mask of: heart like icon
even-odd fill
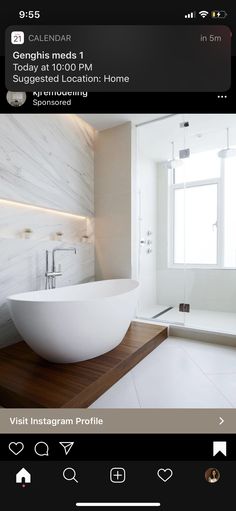
[[[21,442],[11,442],[8,447],[11,452],[15,455],[16,455],[20,454],[23,450],[24,448],[24,444]]]
[[[172,469],[168,468],[161,468],[157,471],[157,475],[163,482],[167,482],[173,475],[173,473]]]

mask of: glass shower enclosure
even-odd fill
[[[138,277],[141,287],[138,316],[155,321],[186,326],[203,330],[236,334],[236,114],[179,114],[175,115],[157,116],[156,120],[137,126],[137,188],[138,216],[137,220],[138,238],[137,256],[138,262]]]

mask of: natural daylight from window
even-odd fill
[[[234,234],[236,229],[235,220],[236,206],[234,193],[236,182],[235,172],[236,162],[236,149],[232,157],[221,157],[221,151],[218,149],[213,151],[207,151],[191,155],[192,157],[177,161],[183,164],[172,170],[170,178],[171,182],[169,191],[170,211],[169,225],[170,233],[170,244],[173,248],[170,258],[170,265],[212,266],[222,268],[236,267],[236,238]]]

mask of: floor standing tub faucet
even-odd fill
[[[56,287],[56,277],[61,276],[62,276],[62,273],[60,267],[57,271],[56,268],[55,257],[55,253],[58,251],[73,251],[75,255],[77,253],[76,248],[72,247],[73,248],[57,248],[52,250],[52,261],[51,270],[49,270],[49,252],[50,251],[46,250],[46,258],[45,285],[45,289],[55,289]]]

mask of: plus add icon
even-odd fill
[[[126,479],[126,471],[124,468],[120,467],[113,467],[110,471],[110,481],[113,483],[124,483]]]

